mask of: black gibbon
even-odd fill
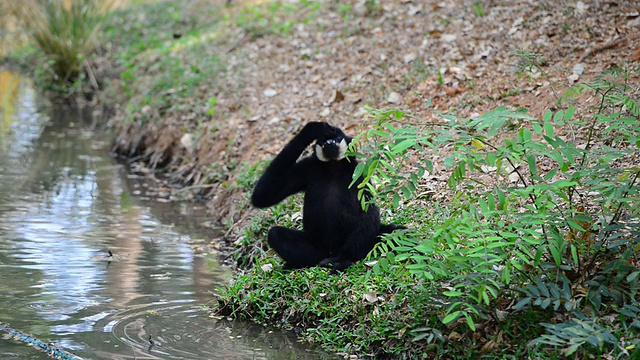
[[[395,225],[381,225],[379,211],[375,205],[370,205],[367,211],[363,210],[357,198],[357,185],[362,179],[350,188],[353,173],[357,164],[354,158],[346,157],[345,153],[352,138],[345,135],[342,130],[323,122],[310,122],[294,137],[274,159],[258,181],[251,197],[252,204],[258,208],[265,208],[276,204],[293,194],[305,191],[303,209],[303,231],[277,226],[271,228],[268,233],[268,243],[285,262],[285,269],[305,268],[318,265],[331,267],[333,272],[344,270],[353,263],[364,258],[380,239],[380,235],[406,227]],[[315,140],[314,154],[297,161],[301,154]]]

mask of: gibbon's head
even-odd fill
[[[332,127],[331,130],[318,139],[314,147],[316,156],[323,162],[334,161],[338,161],[343,159],[346,157],[346,153],[349,143],[352,139],[344,134],[339,128]]]

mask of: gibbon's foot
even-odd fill
[[[345,259],[342,259],[338,257],[333,257],[331,258],[327,258],[321,261],[318,265],[324,267],[331,268],[330,274],[335,274],[339,272],[342,272],[351,265],[353,264],[353,261]]]

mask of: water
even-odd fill
[[[289,334],[246,324],[211,318],[202,307],[213,299],[210,291],[230,277],[229,271],[219,266],[216,256],[206,255],[207,241],[215,235],[197,226],[206,220],[194,204],[165,204],[132,196],[129,188],[133,186],[125,170],[106,155],[110,142],[93,137],[91,119],[87,112],[57,109],[43,102],[25,80],[12,73],[0,71],[0,320],[41,340],[50,341],[79,356],[91,359],[310,359],[326,357],[304,348]],[[0,359],[48,359],[46,355],[16,341],[0,337]],[[109,261],[107,250],[111,250],[117,261]]]

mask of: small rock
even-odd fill
[[[320,117],[328,117],[326,116],[330,115],[331,111],[329,108],[325,108],[319,113]]]
[[[389,102],[395,104],[399,103],[402,99],[402,95],[396,92],[391,92],[388,97],[387,100]]]
[[[365,108],[361,107],[359,107],[357,111],[356,110],[352,116],[355,118],[359,118],[358,119],[363,117],[368,114],[368,112]]]
[[[481,165],[481,170],[483,173],[487,173],[494,172],[498,169],[496,168],[498,167],[492,166]]]
[[[422,12],[422,7],[420,6],[410,6],[407,12],[408,15],[410,16],[414,16],[419,13]]]
[[[193,138],[191,134],[190,133],[186,133],[181,137],[180,141],[181,145],[190,152],[192,151],[193,147]]]
[[[446,42],[452,42],[456,40],[457,39],[457,35],[453,34],[442,34],[441,37],[442,40]]]
[[[269,88],[269,89],[264,90],[263,94],[267,97],[272,97],[276,95],[277,95],[277,91]]]
[[[416,52],[412,52],[412,53],[407,54],[403,57],[403,61],[408,64],[415,60],[416,60],[417,56],[418,56]]]

